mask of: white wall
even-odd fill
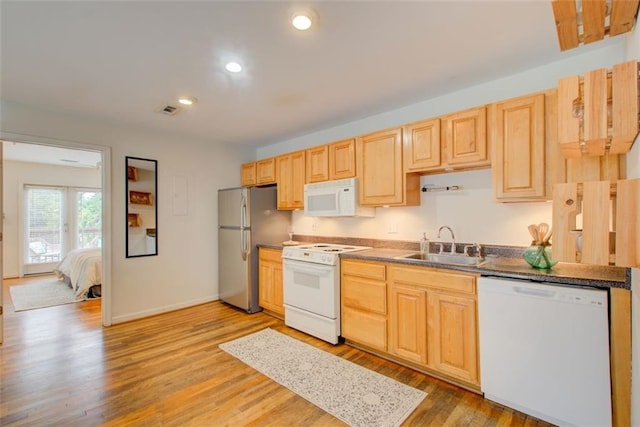
[[[421,184],[450,185],[462,185],[464,189],[458,192],[442,193],[423,193],[421,207],[376,209],[376,217],[372,219],[351,218],[347,219],[313,219],[304,217],[301,212],[294,212],[293,220],[296,233],[324,236],[345,236],[408,240],[418,240],[424,230],[434,240],[439,226],[446,224],[453,228],[457,241],[523,246],[529,245],[531,240],[527,228],[527,224],[545,222],[551,224],[552,208],[550,203],[496,203],[493,198],[490,170],[479,171],[462,172],[421,177]],[[258,158],[268,157],[297,149],[305,148],[423,119],[461,110],[467,108],[555,87],[560,78],[602,67],[609,68],[613,65],[625,61],[625,37],[610,40],[607,47],[550,64],[525,72],[371,117],[258,149]]]
[[[21,216],[23,212],[22,202],[23,198],[23,189],[25,184],[40,185],[53,185],[73,187],[101,188],[101,175],[100,170],[92,168],[81,168],[39,164],[6,160],[3,160],[3,277],[18,277],[20,273],[20,261],[19,252],[21,248],[20,239],[20,230]]]
[[[416,207],[396,208],[376,208],[376,216],[372,218],[306,218],[301,210],[293,213],[294,233],[309,235],[362,237],[395,240],[418,240],[425,231],[429,239],[436,240],[437,230],[442,225],[448,225],[453,229],[457,242],[473,242],[520,246],[527,246],[532,241],[527,228],[527,224],[544,222],[551,223],[551,203],[498,203],[493,201],[491,170],[483,170],[434,175],[421,177],[421,184],[438,187],[459,185],[463,190],[454,191],[421,193],[421,205]],[[449,233],[444,233],[443,239],[449,241]]]
[[[2,132],[102,146],[111,148],[112,224],[112,316],[114,323],[212,300],[218,298],[217,272],[217,189],[240,185],[240,164],[255,158],[255,150],[216,144],[210,141],[194,140],[165,133],[157,133],[38,109],[2,100],[0,120]],[[125,170],[124,159],[126,155],[158,160],[158,256],[125,259]],[[185,215],[174,215],[172,205],[173,183],[176,176],[187,182],[187,207]]]

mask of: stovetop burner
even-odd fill
[[[369,247],[348,245],[334,244],[324,243],[317,244],[301,245],[291,249],[310,251],[324,252],[335,253],[343,253],[369,249]]]
[[[324,243],[314,243],[316,244],[311,244],[295,246],[288,246],[284,248],[282,257],[285,259],[299,260],[304,261],[332,265],[336,265],[339,260],[339,254],[370,249],[370,247]]]

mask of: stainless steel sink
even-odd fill
[[[416,253],[400,257],[398,258],[405,259],[411,259],[420,260],[437,263],[455,264],[462,265],[477,265],[484,260],[483,259],[475,256],[469,256],[462,254],[446,254],[448,253],[433,254]]]

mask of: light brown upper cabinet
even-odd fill
[[[336,142],[329,144],[329,179],[334,180],[351,178],[356,176],[356,157],[355,138]]]
[[[305,165],[305,151],[299,151],[276,157],[277,183],[277,208],[283,210],[304,209],[304,203]]]
[[[545,200],[545,97],[543,93],[519,97],[489,105],[490,141],[494,151],[493,176],[494,194],[496,199],[503,202],[534,201]]]
[[[256,180],[257,185],[263,185],[272,184],[276,183],[276,158],[267,158],[256,162]]]
[[[256,169],[256,162],[246,163],[241,165],[241,185],[244,187],[254,186],[257,184]]]
[[[393,206],[416,205],[420,202],[419,176],[403,174],[403,160],[402,128],[393,128],[361,136],[356,139],[357,167],[357,175],[359,179],[359,200],[361,205],[376,206]]]
[[[436,118],[406,125],[403,129],[404,133],[404,168],[405,172],[419,172],[434,169],[441,169],[442,165],[441,156],[440,119]]]
[[[306,150],[306,182],[311,183],[325,181],[329,179],[329,149],[328,145],[321,145],[323,146],[314,147]]]
[[[306,169],[306,175],[308,183],[351,178],[356,176],[355,139],[346,140],[311,148],[306,151],[307,162]]]
[[[459,167],[466,168],[489,166],[491,161],[487,144],[486,119],[486,108],[482,106],[447,115],[443,117],[444,133],[444,140],[446,166],[455,169]]]

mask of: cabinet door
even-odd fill
[[[426,291],[422,289],[391,284],[389,295],[389,352],[410,361],[425,365],[427,361],[426,301]]]
[[[283,285],[282,272],[281,251],[270,249],[260,248],[259,257],[259,274],[258,278],[259,286],[259,305],[265,309],[281,316],[284,316],[283,295]]]
[[[306,179],[309,183],[325,181],[329,180],[329,147],[326,145],[316,147],[306,150]]]
[[[305,173],[306,166],[305,163],[305,151],[299,151],[292,153],[277,157],[277,201],[278,209],[284,210],[301,209],[304,207],[304,195]]]
[[[300,151],[291,154],[291,187],[290,185],[291,193],[291,209],[300,209],[304,208],[304,186],[306,179],[306,163],[305,161],[306,157],[304,151]]]
[[[241,166],[241,186],[253,186],[257,184],[257,178],[256,173],[257,169],[256,166],[256,162],[252,162],[250,163],[246,163]]]
[[[428,302],[427,333],[429,337],[428,360],[428,365],[435,370],[470,383],[479,384],[478,365],[477,323],[476,304],[475,298],[466,297],[430,290],[428,294]]]
[[[329,145],[329,179],[333,180],[351,178],[356,176],[355,138],[343,141],[336,142]]]
[[[258,185],[271,184],[276,183],[276,158],[268,158],[256,162],[256,179]]]
[[[358,157],[357,166],[359,181],[359,199],[361,205],[380,206],[404,203],[404,189],[402,155],[402,132],[401,128],[397,128],[374,133],[357,138],[357,153]]]
[[[486,165],[490,165],[490,159],[488,151],[486,129],[486,109],[484,106],[459,112],[445,117],[446,127],[446,138],[445,142],[446,152],[446,162],[448,166],[473,167]]]
[[[433,169],[441,168],[440,131],[440,119],[432,119],[408,125],[404,127],[404,148],[403,155],[405,172],[418,172]]]
[[[290,155],[276,157],[277,181],[277,209],[291,209],[292,201],[291,202],[292,192],[291,188],[292,182],[292,164]]]
[[[493,174],[494,194],[498,201],[540,201],[545,199],[545,94],[538,94],[518,98],[494,104],[490,107],[491,129],[491,141],[494,152]]]

